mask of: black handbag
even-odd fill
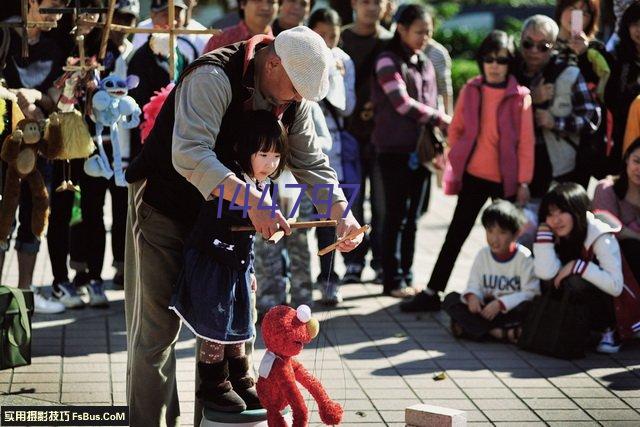
[[[0,316],[1,322],[0,345],[0,370],[8,369],[31,364],[31,319],[34,309],[34,299],[32,291],[24,291],[20,289],[0,286]]]
[[[589,328],[588,307],[582,302],[573,300],[569,291],[562,288],[556,289],[551,286],[543,295],[536,298],[523,325],[523,330],[518,343],[519,347],[525,350],[563,359],[573,359],[585,357],[585,350],[589,337]]]

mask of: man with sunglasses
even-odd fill
[[[594,101],[585,81],[578,68],[561,60],[554,49],[559,30],[558,25],[549,17],[542,15],[534,15],[524,22],[521,38],[521,49],[522,61],[516,73],[519,83],[530,88],[535,114],[536,147],[535,152],[534,175],[530,190],[532,199],[540,199],[548,190],[552,182],[572,181],[576,162],[576,152],[581,132],[594,132],[597,128],[601,115],[600,107]]]

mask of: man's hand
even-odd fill
[[[489,321],[493,320],[500,312],[502,309],[501,305],[499,300],[496,299],[484,307],[481,313],[481,316],[485,319]]]
[[[560,287],[563,280],[567,277],[571,275],[576,262],[575,260],[569,262],[563,267],[561,269],[558,273],[554,279],[554,285],[556,289]]]
[[[482,303],[478,297],[474,294],[470,293],[466,295],[467,306],[470,313],[474,314],[478,314],[482,312]]]
[[[536,122],[540,127],[551,130],[555,127],[555,121],[553,115],[547,110],[539,110],[541,109],[535,111],[535,118]]]
[[[543,79],[539,84],[532,88],[531,97],[532,95],[532,100],[533,104],[541,104],[553,99],[554,95],[554,85],[551,83],[545,83]]]
[[[286,236],[291,234],[291,229],[285,218],[279,210],[275,212],[273,219],[271,216],[271,211],[267,210],[257,209],[257,202],[251,205],[252,208],[248,210],[248,216],[256,230],[256,232],[262,235],[266,239],[270,238],[274,233],[280,229],[284,230]]]
[[[336,232],[339,239],[347,236],[360,228],[361,226],[350,211],[345,218],[342,218],[347,206],[347,202],[337,202],[332,206],[331,213],[331,218],[338,221]],[[361,234],[350,240],[346,240],[340,243],[337,248],[340,252],[349,252],[359,245],[363,241],[364,234]]]

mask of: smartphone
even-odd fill
[[[580,35],[583,31],[583,14],[582,10],[572,10],[571,15],[571,32],[572,36],[576,36]]]

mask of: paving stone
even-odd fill
[[[506,385],[499,380],[495,378],[479,379],[466,379],[456,379],[455,381],[458,386],[463,389],[472,388],[502,388]]]
[[[60,372],[61,368],[61,364],[31,364],[31,365],[15,368],[13,372],[20,373],[56,373]],[[10,374],[10,372],[6,371],[0,373],[0,382],[3,382],[4,374]]]
[[[28,390],[33,393],[58,393],[60,390],[60,385],[59,381],[54,383],[12,383],[10,389],[11,393],[22,392],[20,391]]]
[[[45,402],[54,403],[59,403],[60,394],[59,392],[51,393],[43,393],[37,392],[39,393],[32,393],[28,394],[29,397],[38,400]]]
[[[426,403],[427,400],[436,398],[449,399],[465,399],[467,396],[459,388],[433,389],[413,388],[413,390],[418,396],[421,399]],[[470,389],[466,391],[468,392],[470,390],[481,390],[479,389]]]
[[[449,369],[445,372],[448,376],[454,379],[471,378],[482,378],[480,379],[489,378],[494,378],[495,380],[496,375],[492,371],[487,369],[483,369],[475,371],[464,370],[454,369]]]
[[[468,422],[488,422],[489,420],[481,411],[477,410],[465,410]]]
[[[563,387],[561,391],[571,398],[603,398],[616,397],[611,392],[604,388],[583,388]]]
[[[534,409],[579,409],[577,405],[571,400],[566,398],[525,398],[524,401],[530,408]]]
[[[640,397],[640,387],[639,389],[625,390],[620,390],[616,389],[611,391],[616,395],[623,398],[627,398]]]
[[[62,390],[63,394],[67,393],[84,392],[110,392],[110,384],[107,382],[96,382],[92,383],[74,382],[65,382],[62,386]]]
[[[109,376],[108,372],[95,372],[91,373],[69,372],[64,371],[62,378],[63,383],[72,382],[79,383],[109,382]]]
[[[387,389],[365,389],[365,393],[372,399],[377,399],[386,398],[390,395],[390,391]],[[413,399],[417,397],[413,391],[408,389],[403,389],[399,388],[397,389],[393,389],[393,396],[398,399]]]
[[[553,386],[550,382],[545,379],[539,378],[503,378],[502,380],[507,387],[512,388],[553,388]]]
[[[627,404],[634,408],[639,409],[640,409],[640,398],[626,398],[624,399],[623,399]]]
[[[105,404],[110,404],[111,400],[110,393],[106,392],[97,392],[93,393],[83,392],[70,392],[68,393],[62,393],[62,397],[61,399],[62,403],[100,403],[105,402]]]
[[[640,421],[640,415],[637,411],[630,409],[587,409],[587,412],[595,419],[601,421],[629,421],[634,420]]]
[[[574,400],[576,404],[577,404],[584,409],[628,409],[628,406],[622,400],[614,398],[575,398]]]
[[[354,412],[348,412],[344,413],[342,423],[371,424],[375,424],[379,425],[383,424],[383,421],[379,414],[375,411],[358,411]],[[310,413],[310,422],[314,422],[316,423],[321,422],[318,412],[314,411]]]
[[[469,397],[473,399],[501,399],[508,398],[506,399],[516,398],[515,394],[509,389],[505,387],[501,388],[469,388],[464,390],[464,393]]]
[[[105,373],[109,372],[109,364],[91,363],[92,364],[84,363],[64,363],[64,373],[85,373],[83,374],[92,373]]]
[[[528,409],[525,404],[521,401],[517,399],[473,399],[473,403],[482,411],[500,409],[509,410],[526,410]]]
[[[38,383],[46,383],[59,382],[61,376],[57,373],[31,373],[15,372],[13,376],[12,383],[25,383],[29,384]]]
[[[419,399],[391,399],[374,399],[373,404],[378,411],[388,411],[403,410],[410,406],[415,405],[420,403]]]
[[[619,421],[601,421],[601,424],[606,427],[637,427],[639,422],[635,421],[621,421],[617,420]]]
[[[528,410],[487,410],[483,411],[487,418],[491,421],[497,422],[500,421],[510,422],[514,423],[524,421],[539,421],[540,419],[532,412]]]
[[[392,377],[387,379],[365,379],[359,380],[360,386],[366,390],[373,389],[385,389],[385,390],[398,388],[402,389],[407,387],[407,384],[400,378],[396,377],[394,378]]]
[[[587,413],[579,409],[572,410],[556,409],[542,409],[534,411],[545,421],[585,421],[591,419]]]
[[[517,423],[518,427],[529,427],[542,426],[546,426],[547,424],[543,422],[519,422]],[[493,425],[498,426],[502,426],[506,427],[513,426],[513,422],[497,422]]]
[[[561,389],[563,389],[566,387],[579,388],[598,387],[600,384],[596,381],[590,378],[549,378],[549,381]]]
[[[587,427],[600,426],[600,424],[596,422],[592,421],[563,421],[561,422],[551,422],[550,421],[549,426],[554,427]]]
[[[395,422],[403,422],[405,418],[405,412],[403,411],[381,411],[380,414],[382,418],[386,423]]]
[[[368,411],[375,410],[374,405],[371,401],[362,399],[352,400],[339,401],[343,406],[344,410],[354,411],[359,410],[366,410]]]

